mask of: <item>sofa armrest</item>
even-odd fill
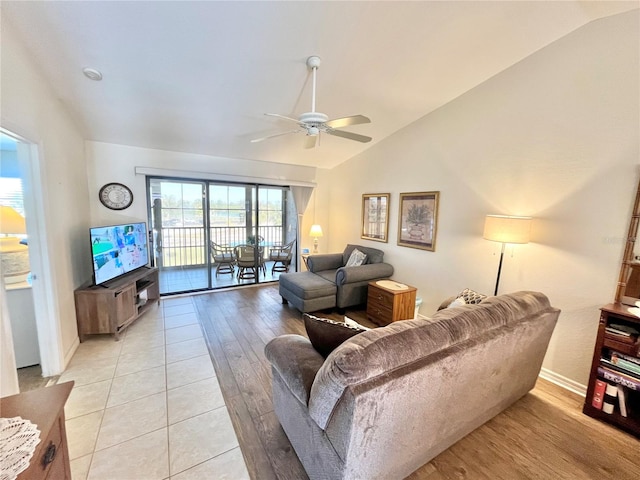
[[[336,275],[336,285],[340,285],[377,279],[390,277],[393,273],[394,269],[392,265],[385,263],[379,263],[375,264],[368,264],[351,267],[343,267],[338,269]]]
[[[300,335],[289,334],[273,338],[265,347],[265,355],[290,390],[303,405],[308,405],[311,387],[317,372],[325,361],[324,357],[318,353],[307,338]]]
[[[312,255],[308,257],[307,262],[308,270],[315,273],[320,271],[337,269],[343,266],[343,258],[341,253],[334,254],[328,254]]]

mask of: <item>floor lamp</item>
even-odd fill
[[[504,253],[506,244],[525,244],[529,242],[532,218],[528,217],[493,215],[487,215],[485,221],[483,239],[502,243],[494,295],[498,295],[498,290]]]

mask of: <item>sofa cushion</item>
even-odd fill
[[[367,255],[356,248],[352,252],[346,264],[345,265],[346,267],[357,266],[364,264],[367,258]]]
[[[365,329],[349,326],[344,323],[333,321],[329,319],[316,317],[305,313],[303,317],[306,331],[310,341],[314,348],[325,358],[336,348],[348,339],[365,331]]]
[[[335,295],[337,290],[335,283],[311,272],[296,272],[294,273],[284,273],[279,276],[279,283],[285,288],[299,298],[306,300]],[[333,280],[335,280],[335,271],[333,275]]]
[[[367,260],[366,258],[365,264],[383,263],[384,252],[378,249],[356,245],[348,244],[345,249],[342,255],[343,261],[342,266],[346,265],[353,250],[357,248],[359,250],[363,253],[367,255]]]
[[[331,269],[329,270],[322,270],[324,271],[315,272],[316,275],[324,279],[325,280],[334,284],[336,283],[336,277],[337,269]]]

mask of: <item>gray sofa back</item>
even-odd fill
[[[359,479],[382,479],[403,478],[523,396],[534,387],[559,311],[551,306],[546,296],[536,292],[519,292],[488,299],[478,305],[446,309],[434,315],[432,324],[422,320],[397,322],[383,328],[374,329],[353,337],[331,353],[316,374],[309,396],[308,411],[311,418],[324,432],[342,463],[340,478]]]
[[[343,260],[342,265],[345,266],[353,250],[356,248],[367,255],[365,262],[365,264],[375,264],[383,262],[384,252],[378,249],[363,246],[359,245],[348,244],[343,252]]]

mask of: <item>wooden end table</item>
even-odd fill
[[[367,309],[367,318],[374,323],[383,326],[396,321],[413,319],[415,315],[415,305],[417,290],[415,287],[406,285],[388,279],[369,282],[368,286]]]

